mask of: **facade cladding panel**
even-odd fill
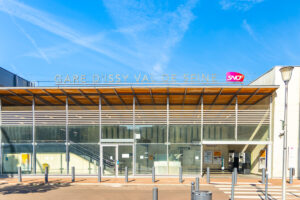
[[[126,167],[128,167],[129,173],[135,175],[150,175],[154,166],[157,175],[178,175],[181,167],[184,175],[199,175],[208,166],[215,171],[232,170],[236,155],[243,155],[246,161],[239,169],[239,173],[259,173],[264,163],[263,153],[271,142],[270,137],[270,110],[271,94],[267,95],[262,99],[253,104],[247,104],[255,94],[248,94],[239,105],[239,94],[230,93],[231,99],[226,95],[226,105],[222,96],[210,91],[208,100],[204,94],[195,95],[190,94],[191,98],[196,99],[196,105],[185,104],[177,105],[167,105],[170,101],[168,96],[160,93],[154,93],[153,96],[162,95],[166,100],[157,101],[149,95],[152,105],[142,105],[142,98],[132,97],[131,105],[120,105],[121,99],[115,106],[104,95],[99,97],[98,103],[93,96],[93,102],[99,104],[90,106],[80,104],[76,105],[77,92],[67,98],[60,93],[55,94],[66,104],[62,106],[59,101],[53,97],[49,97],[52,102],[45,106],[15,105],[8,101],[2,101],[1,118],[1,149],[2,153],[1,170],[2,174],[17,173],[17,167],[21,166],[24,173],[37,174],[44,173],[45,167],[49,167],[49,174],[69,174],[72,166],[76,166],[76,173],[96,176],[99,165],[104,176],[122,176]],[[189,102],[186,96],[180,102]],[[216,104],[218,97],[223,104]],[[118,100],[123,97],[115,95]],[[30,91],[34,93],[34,87]],[[43,95],[38,97],[43,99]],[[68,106],[71,102],[73,106]]]
[[[31,86],[31,82],[28,81],[22,78],[17,75],[10,72],[0,67],[0,87],[27,87]]]

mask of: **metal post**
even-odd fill
[[[125,170],[125,181],[127,184],[128,180],[128,167],[126,165]]]
[[[135,123],[136,125],[135,118],[135,112],[136,108],[135,110],[136,102],[136,98],[134,95],[133,100],[132,115],[133,132],[134,141],[133,146],[133,163],[132,167],[133,165],[132,173],[134,177],[136,173],[136,142],[137,144],[136,137],[136,132]]]
[[[102,147],[101,143],[102,139],[102,99],[100,95],[99,98],[99,119],[98,123],[99,127],[99,158],[98,175],[98,182],[101,182],[101,178],[102,156]],[[100,169],[100,173],[99,171]]]
[[[265,200],[268,200],[268,173],[266,173],[266,177],[265,186]]]
[[[207,183],[210,184],[210,169],[211,168],[207,167]]]
[[[168,91],[167,100],[167,174],[169,174],[169,89],[166,91]]]
[[[236,173],[232,172],[232,182],[231,195],[231,200],[234,200],[234,192],[235,178],[235,174]]]
[[[200,150],[201,155],[200,160],[200,174],[202,178],[203,175],[203,129],[204,131],[203,126],[203,120],[204,122],[203,118],[204,120],[203,115],[204,117],[203,108],[203,95],[201,95],[201,100],[200,98],[201,102],[201,138],[200,145],[201,143]]]
[[[32,161],[33,173],[36,174],[36,139],[35,122],[35,98],[33,95],[32,104],[32,142],[33,140],[32,144],[33,146]]]
[[[72,170],[72,182],[75,182],[75,167],[73,165]]]
[[[155,183],[155,167],[153,165],[152,170],[152,182]]]
[[[237,184],[237,168],[234,168],[234,184]]]
[[[238,130],[238,124],[237,126],[238,122],[238,99],[239,98],[235,97],[236,102],[235,103],[235,112],[236,116],[235,121],[235,139],[237,142]]]
[[[183,182],[182,177],[182,167],[180,167],[179,170],[179,183],[182,183]]]
[[[194,193],[195,189],[194,182],[191,182],[191,200],[195,199],[194,198]]]
[[[293,170],[295,169],[291,168],[289,170],[289,184],[292,184],[293,182]]]
[[[68,116],[68,97],[66,97],[66,106],[65,104],[66,108],[65,106],[66,114],[66,161],[67,167],[66,165],[67,170],[67,174],[69,174],[69,160],[70,162],[69,153],[69,136],[68,125],[69,121]]]
[[[266,184],[265,183],[266,169],[264,168],[262,168],[262,184]]]
[[[199,185],[199,177],[196,177],[196,181],[195,179],[196,185],[195,190],[198,191],[200,190]]]
[[[287,115],[288,109],[287,111],[288,105],[287,107],[288,99],[288,81],[285,81],[285,101],[284,118],[284,130],[283,147],[283,159],[282,176],[282,200],[286,200],[286,174],[287,152]]]
[[[153,189],[153,200],[158,200],[158,189],[159,188],[155,187]]]
[[[45,167],[45,183],[48,183],[48,167]]]
[[[98,166],[98,182],[101,182],[101,166]]]
[[[2,101],[0,97],[0,174],[4,173],[2,171],[3,156],[2,158],[2,153],[3,155],[2,151],[3,153],[2,144],[2,127],[1,129],[2,123]]]
[[[18,167],[18,182],[22,182],[22,171],[21,167]]]

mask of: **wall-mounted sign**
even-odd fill
[[[244,81],[244,77],[246,77],[242,74],[237,72],[227,72],[226,75],[226,81],[229,82],[242,82]]]
[[[55,77],[55,81],[56,85],[79,85],[96,84],[131,83],[140,83],[144,84],[149,83],[203,83],[217,83],[216,74],[209,74],[201,73],[197,74],[195,73],[187,74],[189,73],[179,75],[177,74],[170,74],[154,75],[147,73],[126,74],[112,73],[102,73],[100,74],[87,75],[85,74],[65,74],[67,75],[57,74]]]

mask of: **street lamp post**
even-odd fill
[[[285,86],[285,99],[284,118],[284,126],[283,151],[283,158],[282,177],[282,200],[286,200],[286,183],[287,157],[287,115],[288,109],[287,111],[288,105],[288,85],[290,78],[291,80],[292,72],[294,67],[288,66],[286,67],[282,67],[280,70],[282,77],[283,82],[284,80]]]

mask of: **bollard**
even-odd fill
[[[195,189],[194,186],[194,182],[191,182],[191,200],[195,199],[192,197],[194,197],[194,193]]]
[[[48,183],[48,167],[45,167],[45,183]]]
[[[152,182],[155,183],[155,167],[153,165],[152,170]]]
[[[268,200],[268,173],[266,173],[265,180],[265,200]]]
[[[18,167],[18,181],[21,182],[22,182],[22,171],[21,167]]]
[[[75,167],[73,165],[72,170],[72,182],[75,182]]]
[[[290,168],[289,171],[289,184],[292,184],[293,182],[293,172],[294,168]]]
[[[182,183],[183,182],[182,177],[182,167],[180,167],[179,170],[179,183]]]
[[[234,184],[237,184],[237,168],[234,168]]]
[[[158,189],[159,188],[155,187],[153,189],[153,200],[158,200]]]
[[[231,200],[234,200],[234,192],[235,178],[235,174],[236,173],[232,172],[232,182],[231,195]]]
[[[266,169],[264,168],[262,168],[262,184],[266,184],[265,183]]]
[[[128,180],[128,167],[126,165],[125,170],[125,181],[127,184]]]
[[[102,167],[98,166],[98,182],[101,182],[101,168]]]
[[[200,191],[199,184],[199,177],[196,177],[196,181],[195,179],[196,184],[195,189],[196,191]]]
[[[210,169],[211,168],[207,167],[207,183],[210,184]]]

